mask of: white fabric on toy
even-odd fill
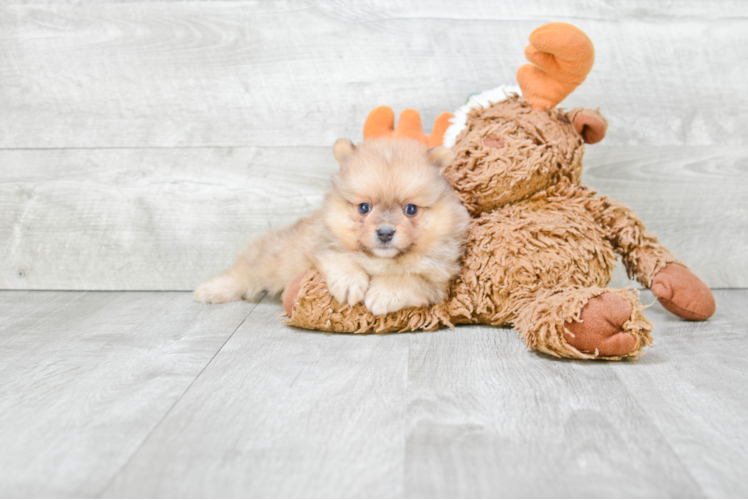
[[[450,120],[452,124],[445,132],[443,143],[444,147],[450,148],[455,144],[458,134],[466,127],[467,115],[470,110],[480,106],[487,107],[494,103],[504,100],[510,93],[515,93],[521,96],[521,89],[516,85],[501,85],[497,87],[483,92],[470,95],[466,103],[454,112],[455,117]]]

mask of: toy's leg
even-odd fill
[[[519,306],[517,317],[514,321],[515,328],[519,330],[528,347],[558,357],[589,359],[617,359],[639,356],[644,346],[651,345],[652,326],[642,313],[643,308],[637,296],[630,290],[620,290],[591,287],[539,292],[537,296],[525,300]]]
[[[590,197],[586,203],[588,209],[605,230],[607,238],[613,243],[615,251],[622,255],[629,277],[635,277],[643,286],[650,288],[661,304],[669,311],[683,318],[691,320],[705,320],[715,312],[716,306],[713,295],[707,286],[670,253],[666,247],[659,243],[657,237],[647,231],[641,220],[625,205],[604,197]]]

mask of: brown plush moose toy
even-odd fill
[[[461,275],[453,282],[447,301],[425,308],[412,308],[374,317],[361,303],[353,307],[331,298],[318,272],[299,274],[283,299],[291,326],[334,332],[369,333],[422,330],[464,324],[511,326],[518,330],[528,347],[555,356],[574,358],[618,359],[639,356],[644,346],[651,345],[652,324],[645,317],[636,291],[606,288],[612,276],[616,252],[621,255],[628,273],[651,291],[668,311],[688,320],[706,320],[716,311],[711,291],[645,229],[644,224],[626,205],[599,195],[580,182],[584,144],[598,142],[605,136],[607,122],[598,112],[579,108],[566,112],[554,107],[588,75],[594,60],[593,44],[582,31],[565,23],[551,23],[533,31],[525,54],[531,63],[520,68],[517,75],[523,98],[513,95],[463,111],[465,124],[453,123],[445,136],[457,136],[452,149],[457,158],[444,174],[472,216]],[[367,120],[365,138],[393,132],[391,110],[379,107]],[[432,146],[439,142],[422,134],[419,118],[410,109],[397,128],[413,132],[400,134],[404,140],[420,140]],[[434,129],[441,135],[449,117],[441,116]]]

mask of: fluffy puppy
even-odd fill
[[[348,139],[339,139],[334,146],[334,154],[341,167],[333,179],[322,208],[288,228],[268,234],[251,244],[238,258],[233,267],[199,286],[195,292],[198,301],[218,303],[253,297],[263,290],[275,295],[286,290],[295,276],[314,267],[322,274],[333,297],[341,303],[355,304],[362,301],[373,314],[384,314],[412,306],[425,306],[444,300],[451,280],[458,274],[465,236],[470,220],[467,210],[456,197],[442,174],[455,158],[451,151],[441,147],[430,149],[415,140],[380,138],[365,141],[356,148]]]

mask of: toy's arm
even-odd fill
[[[587,199],[586,207],[604,229],[607,237],[613,245],[616,252],[621,255],[630,278],[636,277],[643,286],[650,288],[657,273],[666,266],[673,263],[681,264],[666,247],[661,244],[656,236],[648,232],[642,222],[630,208],[623,204],[604,196],[592,196]]]
[[[716,305],[713,295],[707,286],[694,274],[689,270],[663,245],[659,242],[657,237],[646,230],[642,222],[628,206],[605,197],[590,196],[586,200],[587,208],[604,230],[615,251],[621,255],[630,278],[636,277],[643,286],[650,288],[657,299],[667,310],[683,318],[691,320],[706,320],[716,311]],[[595,194],[589,189],[589,194]]]

